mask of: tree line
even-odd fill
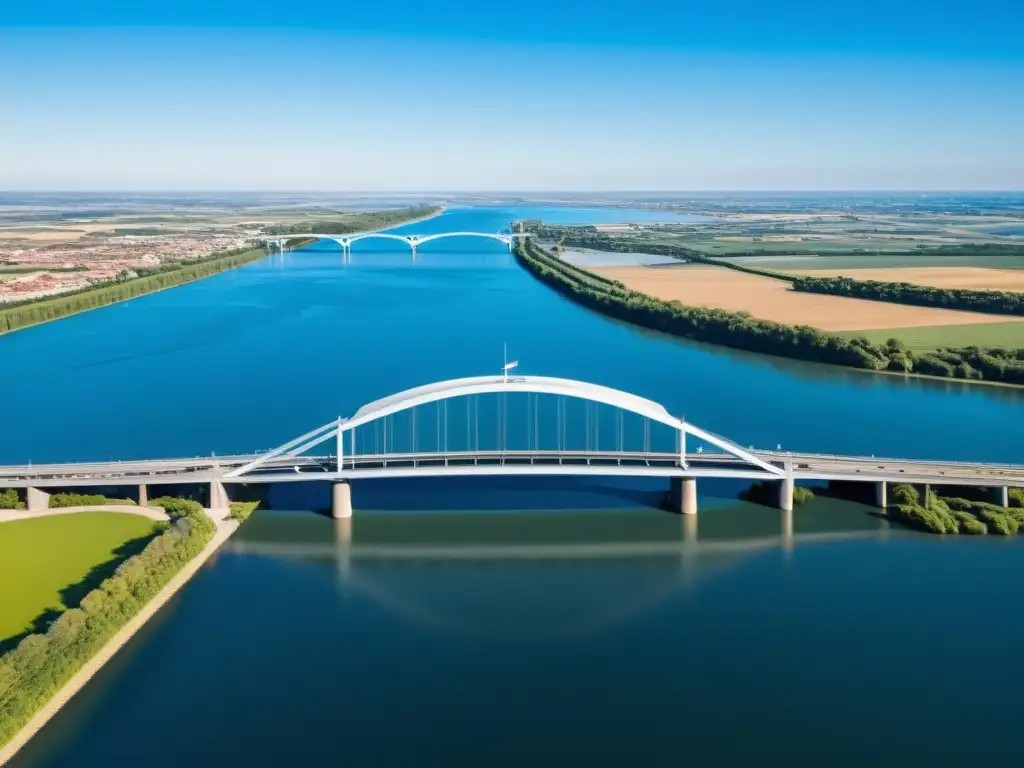
[[[434,205],[420,205],[396,209],[350,214],[333,218],[324,218],[287,225],[269,227],[264,232],[269,235],[282,235],[316,233],[345,234],[396,226],[409,221],[438,213],[442,207]]]
[[[799,291],[840,296],[911,305],[1008,315],[1024,315],[1024,293],[997,291],[931,287],[903,282],[864,281],[846,277],[799,277],[791,279],[793,289]]]
[[[925,354],[914,353],[897,339],[890,339],[883,345],[872,344],[867,338],[838,336],[809,326],[794,326],[753,318],[747,314],[718,309],[686,306],[677,301],[668,302],[615,285],[598,282],[591,273],[555,258],[527,238],[516,242],[514,251],[519,262],[540,280],[585,306],[613,317],[681,337],[750,351],[869,370],[921,374],[951,378],[992,381],[1024,385],[1024,349],[1011,349],[972,347],[939,349]]]
[[[0,747],[10,741],[38,710],[42,707],[133,617],[191,560],[201,552],[214,535],[215,528],[198,503],[166,499],[154,499],[152,505],[165,507],[173,521],[140,552],[123,562],[112,576],[86,595],[79,606],[63,612],[44,632],[27,635],[15,648],[0,657]]]
[[[239,248],[200,259],[170,264],[148,270],[140,269],[142,276],[132,278],[122,275],[115,279],[63,294],[0,306],[0,334],[127,300],[155,291],[191,282],[263,258],[268,252],[262,248]]]

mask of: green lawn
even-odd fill
[[[847,332],[841,335],[849,337],[864,336],[874,343],[883,343],[890,338],[897,338],[914,351],[928,351],[943,347],[962,347],[974,345],[979,346],[1017,348],[1024,347],[1024,322],[996,322],[970,325],[938,326]]]
[[[136,515],[105,512],[87,512],[0,523],[0,653],[24,633],[45,628],[45,624],[63,610],[77,606],[83,597],[114,571],[119,563],[141,550],[154,534],[154,521]]]

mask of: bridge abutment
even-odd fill
[[[29,511],[38,511],[47,509],[49,506],[50,493],[34,487],[28,487],[26,490],[26,509]]]
[[[332,503],[331,510],[332,518],[338,519],[351,518],[353,512],[351,496],[351,487],[348,481],[343,480],[332,483]]]
[[[224,483],[214,479],[210,484],[208,503],[210,509],[223,509],[228,507],[230,502],[228,493]]]

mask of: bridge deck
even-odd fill
[[[677,454],[662,452],[548,451],[439,452],[344,455],[342,471],[338,473],[334,455],[277,458],[269,460],[251,474],[229,479],[222,475],[257,458],[259,454],[216,457],[157,459],[120,462],[67,463],[0,467],[0,487],[103,486],[205,482],[221,478],[225,482],[296,482],[337,479],[469,475],[559,475],[682,476],[761,479],[777,479],[729,454],[689,453],[683,468]],[[779,466],[790,465],[795,480],[850,480],[1024,487],[1024,466],[808,454],[787,454],[755,450],[760,459]]]

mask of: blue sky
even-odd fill
[[[988,0],[966,5],[941,2],[723,2],[694,5],[653,0],[570,2],[527,0],[513,4],[453,2],[364,4],[294,0],[279,4],[227,1],[65,3],[59,1],[0,9],[0,189],[328,189],[332,190],[693,189],[1023,189],[1024,178],[1024,3]]]

